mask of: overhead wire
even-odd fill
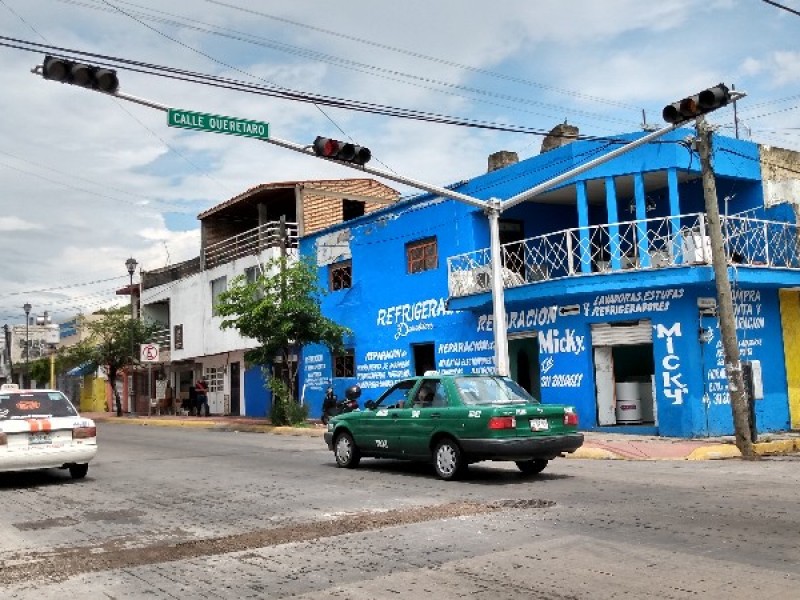
[[[154,16],[148,13],[135,13],[139,18],[193,30],[275,50],[303,58],[307,58],[409,85],[453,96],[464,97],[458,90],[487,98],[495,98],[521,104],[536,105],[551,109],[553,113],[547,115],[522,109],[506,104],[479,99],[476,100],[492,105],[549,118],[558,118],[566,112],[594,119],[627,124],[632,121],[597,113],[568,108],[562,105],[555,105],[535,100],[435,79],[431,77],[418,75],[359,62],[305,49],[246,33],[205,23],[163,11],[147,8],[147,10],[173,17],[178,20],[172,20]],[[96,10],[104,10],[100,7],[76,0],[57,0],[64,3],[90,8]],[[144,8],[133,3],[117,1],[117,5],[121,3]],[[108,0],[96,0],[106,4]]]

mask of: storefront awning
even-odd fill
[[[85,363],[67,371],[67,376],[80,377],[94,372],[97,368],[91,363]]]

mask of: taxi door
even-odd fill
[[[447,417],[449,402],[444,383],[439,378],[424,378],[413,395],[409,408],[404,410],[400,418],[400,444],[404,451],[404,455],[416,458],[425,458],[431,455],[430,440],[433,434],[441,428]]]
[[[399,442],[401,417],[409,403],[409,394],[415,384],[415,380],[406,380],[398,383],[387,391],[378,399],[376,408],[367,410],[372,412],[363,416],[361,420],[361,431],[356,443],[366,451],[386,456],[403,456],[404,454]]]

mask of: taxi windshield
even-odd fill
[[[462,402],[467,405],[527,404],[538,403],[536,399],[510,378],[497,376],[483,376],[479,377],[455,377],[454,382]]]
[[[0,393],[0,420],[48,417],[65,417],[78,416],[77,412],[66,396],[59,392],[49,391],[33,391],[17,393]]]

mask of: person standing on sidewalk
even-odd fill
[[[202,416],[203,408],[205,408],[205,416],[210,417],[210,411],[207,394],[208,392],[208,387],[203,376],[197,382],[195,386],[197,411],[197,416]]]

